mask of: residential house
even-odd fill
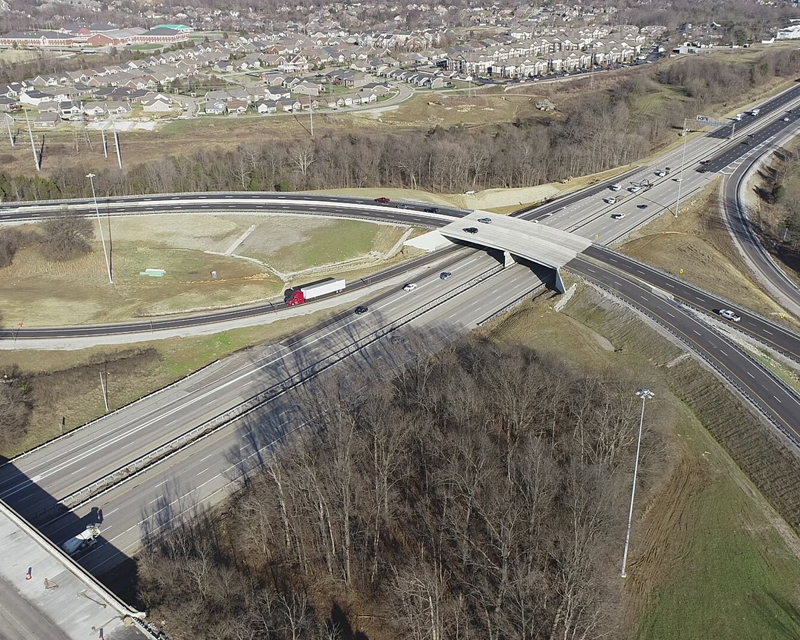
[[[224,115],[228,113],[228,109],[225,100],[215,100],[206,103],[205,109],[205,113],[209,115]]]
[[[141,101],[144,113],[169,113],[172,109],[171,101],[160,96],[153,98],[146,98]]]
[[[84,104],[84,113],[87,117],[92,118],[98,118],[104,116],[106,111],[103,103],[99,102],[91,102]]]
[[[229,113],[233,113],[244,114],[248,109],[249,105],[249,101],[245,99],[234,98],[228,101],[227,108]]]
[[[61,116],[56,112],[47,112],[43,113],[40,113],[33,122],[35,127],[48,128],[53,128],[59,125],[62,121]]]
[[[131,115],[130,114],[132,110],[130,105],[126,102],[120,101],[113,101],[105,103],[106,110],[110,115],[123,116]]]
[[[20,106],[18,102],[15,98],[11,98],[4,96],[0,96],[0,112],[9,112],[19,110]]]
[[[24,92],[19,95],[19,101],[24,104],[39,108],[44,104],[52,102],[52,97],[43,93],[38,90],[32,89]]]
[[[259,100],[255,102],[254,106],[256,110],[259,114],[263,114],[276,113],[278,106],[276,100]]]
[[[58,103],[58,113],[61,115],[62,119],[68,120],[78,118],[82,118],[83,114],[83,110],[82,105],[73,101],[63,101]]]
[[[275,100],[277,108],[287,112],[298,111],[302,110],[302,105],[297,99],[291,98],[283,98],[276,101]]]

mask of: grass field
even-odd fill
[[[338,261],[362,258],[360,264],[347,266],[376,269],[381,265],[382,257],[402,235],[404,228],[351,221],[294,216],[258,217],[162,216],[114,219],[112,223],[114,285],[109,285],[101,243],[96,242],[90,255],[63,264],[46,260],[38,247],[25,248],[17,254],[12,265],[2,270],[0,294],[3,322],[15,326],[19,322],[31,326],[97,323],[147,317],[242,304],[281,296],[286,284],[279,273],[313,269],[336,273]],[[262,259],[265,264],[223,254],[251,225],[256,228],[236,250],[236,254]],[[147,268],[167,270],[165,277],[157,278],[140,275]]]
[[[761,638],[778,640],[800,635],[797,613],[800,599],[795,580],[800,571],[800,541],[700,422],[700,415],[728,445],[750,432],[753,436],[746,445],[760,461],[782,458],[770,454],[773,442],[714,377],[689,359],[674,363],[681,350],[636,319],[631,313],[579,285],[578,293],[560,314],[550,309],[551,301],[544,299],[525,305],[518,313],[496,322],[488,331],[491,339],[520,342],[541,351],[559,355],[583,370],[629,372],[632,390],[645,384],[656,390],[657,396],[649,408],[646,420],[658,423],[664,439],[664,451],[644,452],[628,575],[625,586],[630,598],[630,637],[641,640]],[[771,478],[759,477],[760,486],[794,495],[785,466],[765,471]],[[723,433],[725,424],[733,430]]]

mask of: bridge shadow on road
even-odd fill
[[[36,481],[18,469],[11,460],[0,467],[0,498],[3,502],[42,534],[52,546],[53,553],[64,557],[66,563],[70,558],[131,606],[138,606],[134,600],[130,577],[124,583],[119,580],[119,569],[113,573],[107,574],[93,568],[106,566],[99,559],[116,558],[124,554],[106,539],[103,533],[104,512],[90,500],[73,511],[38,485]],[[74,537],[84,533],[90,525],[99,528],[99,534],[93,541],[75,542]],[[81,546],[70,555],[61,548],[68,540],[73,547]],[[125,574],[130,575],[132,566],[128,565]],[[38,544],[31,539],[31,545]]]

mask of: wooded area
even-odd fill
[[[620,565],[639,407],[631,383],[613,374],[598,377],[572,371],[564,364],[515,345],[499,346],[472,338],[446,348],[436,356],[423,356],[388,382],[369,383],[370,375],[342,371],[304,391],[290,428],[306,423],[300,434],[280,449],[258,456],[258,464],[241,476],[241,490],[221,514],[201,513],[188,520],[160,519],[152,524],[139,560],[140,598],[174,638],[310,638],[519,639],[599,637],[620,632]],[[258,442],[263,424],[254,424],[241,439]],[[655,436],[647,432],[647,449],[653,451]]]

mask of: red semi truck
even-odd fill
[[[345,279],[331,279],[303,286],[291,291],[287,297],[286,301],[289,307],[305,303],[307,301],[332,293],[337,293],[341,291],[345,288]]]

